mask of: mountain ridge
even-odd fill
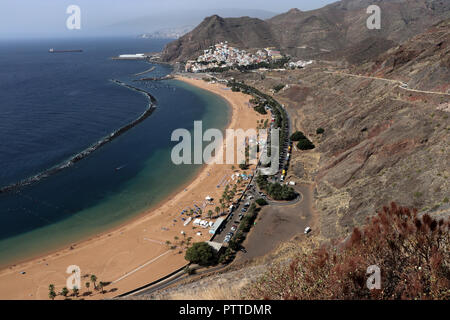
[[[450,17],[450,4],[439,0],[395,0],[391,1],[383,0],[343,0],[328,5],[322,8],[308,11],[304,11],[294,8],[286,12],[265,20],[247,17],[233,18],[223,18],[217,15],[213,15],[206,18],[192,31],[179,39],[166,45],[162,53],[162,60],[166,62],[179,62],[194,58],[203,50],[216,43],[226,40],[242,49],[257,48],[268,46],[273,46],[294,57],[331,59],[333,60],[342,58],[359,63],[376,56],[382,52],[397,45],[437,23]],[[377,4],[381,9],[382,26],[380,30],[369,30],[366,26],[366,20],[370,16],[365,9],[372,4]],[[367,52],[361,57],[349,57],[351,48],[370,48],[375,49],[373,53]]]

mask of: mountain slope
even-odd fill
[[[450,88],[450,18],[432,27],[426,32],[416,36],[411,39],[381,55],[376,59],[358,68],[357,72],[379,77],[389,78],[408,82],[409,86],[413,88],[442,92],[447,92]]]
[[[222,41],[227,41],[232,44],[241,48],[258,47],[268,46],[273,44],[273,36],[269,26],[265,21],[259,19],[247,17],[235,18],[229,18],[225,19],[215,15],[207,18],[198,26],[194,30],[177,40],[168,44],[165,48],[162,55],[164,61],[177,61],[186,60],[195,56],[208,47]]]
[[[167,45],[163,52],[162,59],[170,62],[187,60],[194,57],[205,48],[219,41],[227,40],[241,48],[249,48],[269,46],[279,47],[284,52],[301,58],[321,57],[325,59],[331,59],[348,58],[349,61],[358,63],[367,60],[423,31],[442,20],[450,17],[450,2],[438,0],[342,0],[319,9],[304,12],[297,9],[292,9],[287,12],[266,20],[255,19],[247,17],[237,18],[222,18],[216,15],[205,19],[197,28],[178,40]],[[381,9],[381,30],[369,30],[366,25],[366,21],[369,16],[366,11],[370,4],[377,4]]]

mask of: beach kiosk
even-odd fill
[[[224,220],[224,218],[220,218],[218,219],[217,219],[209,231],[210,234],[214,235],[220,227],[222,224]]]

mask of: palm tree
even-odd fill
[[[95,290],[96,288],[97,290],[97,288],[96,284],[97,278],[93,273],[90,277],[91,282],[93,282]]]
[[[56,293],[54,291],[50,291],[49,294],[49,298],[52,300],[54,300],[56,296]]]
[[[218,215],[220,211],[220,207],[217,206],[215,207],[215,211]]]
[[[85,285],[88,291],[89,291],[90,283],[91,282],[86,282]]]
[[[213,211],[211,210],[209,210],[207,214],[208,214],[209,219],[211,219],[212,215],[213,215]]]
[[[55,288],[53,284],[50,284],[49,287],[49,298],[52,300],[54,300],[55,296],[56,298]]]
[[[73,295],[76,297],[77,297],[79,293],[79,290],[75,285],[72,290],[73,291]]]
[[[105,282],[100,281],[99,283],[99,287],[101,291],[102,294],[106,293],[105,292],[104,288],[105,284]]]
[[[63,287],[61,292],[61,296],[62,295],[65,297],[67,297],[68,292],[69,294],[69,289],[68,291],[67,287]]]

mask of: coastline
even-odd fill
[[[220,179],[230,172],[231,165],[221,165],[209,164],[203,166],[193,178],[175,190],[160,203],[113,229],[74,244],[68,248],[62,249],[0,270],[0,280],[4,285],[0,290],[0,299],[47,299],[48,285],[54,283],[58,292],[65,284],[67,266],[75,264],[80,266],[82,274],[94,273],[102,281],[113,281],[108,289],[117,289],[104,295],[96,293],[91,298],[108,298],[157,279],[186,264],[183,254],[176,250],[169,250],[164,241],[172,241],[175,236],[180,237],[181,229],[193,238],[193,242],[209,240],[208,229],[201,229],[202,237],[194,235],[198,231],[192,228],[192,224],[186,227],[179,223],[173,223],[174,218],[181,218],[178,212],[187,205],[201,201],[206,195],[213,194],[218,198],[223,189],[211,191]],[[247,126],[255,126],[258,117],[252,109],[247,107],[249,96],[225,90],[222,85],[212,85],[200,80],[176,77],[176,79],[221,96],[232,110],[227,129],[237,125],[245,130]],[[22,270],[27,274],[19,274]],[[214,209],[215,206],[206,209]]]

